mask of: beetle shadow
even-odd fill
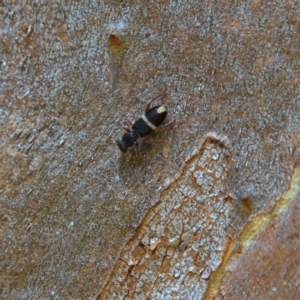
[[[153,160],[158,159],[159,151],[153,154],[153,147],[157,147],[157,145],[148,143],[144,142],[140,143],[140,147],[139,156],[134,148],[128,149],[127,153],[120,153],[118,161],[118,172],[121,179],[125,184],[130,181],[132,185],[145,183],[145,179],[148,175],[148,173],[153,171],[151,167]]]

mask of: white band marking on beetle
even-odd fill
[[[146,117],[145,115],[141,115],[143,116],[141,117],[152,130],[155,130],[156,128],[156,126],[151,123]]]
[[[158,115],[159,114],[166,112],[166,107],[163,105],[159,107],[157,111]]]

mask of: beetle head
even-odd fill
[[[125,133],[122,138],[117,141],[117,143],[120,149],[123,153],[126,153],[129,147],[133,146],[136,142],[138,138],[138,134],[134,131],[130,131],[130,132]]]

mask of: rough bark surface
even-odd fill
[[[240,255],[240,253],[235,253],[227,267],[227,271],[219,290],[221,299],[294,299],[299,297],[300,293],[300,287],[299,283],[300,273],[300,236],[299,238],[300,226],[299,212],[300,210],[300,196],[299,192],[300,178],[300,166],[297,167],[294,179],[294,193],[293,201],[287,206],[287,210],[274,221],[270,222],[262,232],[259,237],[245,255]],[[287,202],[284,196],[280,201]],[[283,203],[278,206],[280,210],[284,205]]]
[[[299,186],[297,166],[300,160],[300,5],[300,1],[143,1],[0,1],[0,206],[0,296],[4,299],[91,299],[123,294],[129,298],[178,299],[210,298],[243,299],[245,293],[271,299],[281,295],[294,300],[300,288],[271,279],[279,269],[285,282],[299,282],[299,240],[294,211],[299,212],[299,192],[295,187],[289,201],[284,196],[293,186]],[[133,152],[122,156],[114,140],[121,137],[126,118],[136,119],[142,112],[146,103],[166,89],[166,96],[160,101],[168,107],[168,121],[179,120],[183,122],[151,136],[163,144],[142,144],[139,158]],[[274,265],[268,264],[263,255],[274,254]],[[258,285],[257,271],[268,276]],[[277,244],[286,243],[285,251],[277,251]],[[264,288],[263,283],[272,287],[273,292]],[[247,269],[248,278],[240,276]],[[259,216],[270,216],[262,222]],[[145,287],[142,278],[150,283]],[[273,240],[268,237],[278,233]],[[293,254],[293,261],[286,261]]]
[[[216,270],[221,261],[228,234],[226,232],[229,227],[232,203],[227,198],[226,193],[222,190],[225,184],[230,167],[231,156],[222,138],[208,137],[198,152],[188,162],[180,176],[164,190],[159,203],[149,211],[135,237],[126,246],[109,282],[100,298],[107,299],[146,299],[150,298],[161,299],[172,299],[176,298],[185,299],[201,299],[207,289],[208,281],[211,272]]]

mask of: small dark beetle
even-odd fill
[[[167,115],[167,108],[163,105],[156,106],[150,109],[152,102],[162,97],[165,94],[162,94],[150,101],[146,106],[145,110],[145,114],[134,123],[129,120],[127,121],[132,128],[132,130],[126,127],[123,127],[126,132],[121,139],[118,140],[117,143],[120,149],[123,153],[127,152],[128,148],[134,145],[136,148],[137,152],[139,152],[139,145],[137,141],[138,138],[145,138],[146,141],[152,143],[161,143],[152,140],[147,137],[146,136],[150,133],[155,130],[162,130],[167,127],[175,123],[175,122],[165,125],[161,125],[165,119]]]

